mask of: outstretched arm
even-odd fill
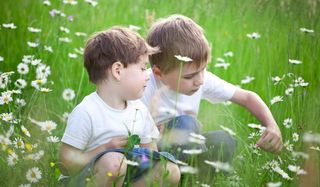
[[[250,111],[266,128],[262,135],[256,144],[261,148],[264,150],[274,153],[278,153],[282,148],[282,138],[280,130],[276,122],[273,117],[271,112],[267,106],[263,101],[256,93],[242,89],[237,89],[230,101],[234,102],[244,107]]]

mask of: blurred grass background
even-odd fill
[[[58,127],[53,134],[61,137],[65,126],[59,118],[65,112],[71,112],[73,108],[85,96],[94,90],[93,85],[89,83],[88,78],[82,64],[82,56],[72,59],[68,57],[68,53],[74,53],[74,49],[83,47],[87,38],[75,36],[74,32],[85,32],[89,36],[93,33],[107,28],[114,25],[120,25],[124,26],[135,25],[143,28],[137,32],[145,37],[151,23],[159,18],[174,14],[182,14],[193,19],[205,30],[205,34],[212,46],[212,59],[208,69],[225,80],[237,85],[248,75],[256,78],[251,83],[240,86],[258,93],[270,108],[282,131],[284,141],[292,139],[292,133],[296,132],[302,136],[304,132],[320,132],[319,124],[320,102],[318,94],[320,90],[320,67],[319,63],[320,55],[320,40],[319,36],[320,24],[319,0],[244,0],[240,1],[234,0],[227,1],[221,0],[200,0],[172,1],[168,0],[98,1],[98,5],[94,7],[83,1],[79,0],[76,6],[63,4],[63,1],[51,1],[51,6],[45,6],[42,1],[22,0],[2,1],[0,8],[0,24],[14,22],[18,29],[10,30],[0,27],[0,56],[4,57],[4,61],[0,63],[0,72],[15,71],[23,56],[31,54],[38,58],[51,67],[51,74],[49,79],[55,83],[49,87],[54,91],[44,94],[36,92],[30,87],[24,93],[24,98],[33,98],[25,109],[21,113],[22,123],[29,123],[26,117],[31,116],[40,120],[50,119],[58,122]],[[278,157],[262,151],[260,156],[253,154],[247,144],[255,142],[247,138],[251,130],[245,126],[249,123],[259,123],[252,115],[240,107],[233,104],[228,106],[222,105],[212,105],[204,101],[201,105],[199,119],[202,123],[204,131],[221,129],[220,124],[235,131],[238,142],[237,154],[234,161],[234,166],[236,173],[240,178],[239,186],[263,186],[270,181],[282,181],[284,186],[296,186],[298,177],[293,181],[286,181],[277,174],[267,174],[256,171],[267,161]],[[273,85],[271,78],[275,76],[281,76],[290,72],[301,77],[310,85],[305,88],[297,88],[291,97],[285,96],[284,92],[291,79],[279,85]],[[73,88],[76,92],[76,99],[71,102],[64,101],[61,95],[64,88]],[[1,166],[6,169],[1,171],[1,178],[3,182],[15,171],[5,165],[6,160],[2,158]],[[70,21],[65,17],[57,16],[51,17],[48,12],[56,8],[69,16],[73,16],[74,21]],[[225,58],[226,62],[231,64],[227,70],[213,67],[219,57]],[[214,185],[221,186],[232,186],[226,176],[220,175]],[[276,95],[284,96],[284,101],[271,106],[269,101]],[[293,127],[288,130],[282,124],[284,119],[289,117],[293,119]],[[249,39],[245,34],[256,32],[262,35],[258,40]],[[26,29],[30,26],[43,29],[41,33],[31,33]],[[36,48],[29,48],[26,41],[37,41],[41,44]],[[295,151],[305,151],[303,145],[300,141],[293,146]],[[298,65],[288,64],[288,59],[298,59],[304,63]],[[58,37],[68,37],[72,39],[72,43],[59,42]],[[279,155],[284,160],[290,160],[290,155],[287,150]],[[303,27],[313,29],[314,33],[302,33],[299,29]],[[23,180],[23,176],[15,182],[6,181],[9,186],[18,184]],[[69,34],[60,31],[59,26],[70,28]],[[53,54],[44,50],[44,45],[52,46]],[[54,176],[43,184],[55,185]],[[234,53],[234,57],[223,57],[227,50]],[[47,162],[57,157],[54,154],[47,157]],[[47,136],[39,133],[35,140]],[[33,132],[38,130],[29,125]],[[237,159],[239,155],[245,159]],[[20,76],[16,73],[13,77]],[[56,144],[53,149],[58,149]],[[44,168],[48,163],[43,163]],[[260,174],[253,178],[254,174]]]

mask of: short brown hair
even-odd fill
[[[126,68],[128,64],[137,63],[140,56],[143,55],[149,55],[157,52],[157,48],[153,48],[149,46],[141,36],[133,31],[123,27],[116,26],[107,30],[95,33],[94,35],[90,37],[86,44],[84,52],[84,65],[89,75],[89,80],[94,83],[96,83],[103,79],[107,77],[106,70],[112,66],[112,64],[118,61],[122,63]]]
[[[176,55],[186,56],[194,60],[191,62],[199,66],[204,63],[207,63],[210,58],[210,48],[207,40],[204,35],[202,28],[191,19],[187,17],[180,15],[173,15],[163,19],[162,19],[154,23],[151,27],[147,39],[147,41],[151,46],[155,47],[155,46],[159,47],[161,52],[150,56],[151,65],[155,65],[160,68],[163,73],[167,73],[179,66],[178,59],[175,58],[175,54]]]

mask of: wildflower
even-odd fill
[[[273,167],[273,171],[274,171],[281,175],[282,177],[283,178],[288,180],[292,180],[291,176],[290,178],[288,174],[279,167],[278,166],[274,168]]]
[[[34,146],[30,145],[32,144],[26,143],[25,146],[26,150],[30,152],[33,150]]]
[[[205,160],[204,162],[214,167],[216,171],[216,172],[223,171],[229,172],[233,170],[229,163],[225,162],[215,161],[211,161]]]
[[[78,55],[74,53],[68,53],[68,57],[74,59],[78,57]]]
[[[254,77],[246,76],[245,79],[241,80],[241,84],[247,84],[254,80],[255,78]]]
[[[29,72],[29,68],[27,64],[23,63],[19,63],[21,64],[18,64],[17,69],[18,73],[23,74],[23,75],[28,73]]]
[[[236,134],[234,131],[224,126],[220,125],[221,128],[228,133],[233,136],[237,135]]]
[[[15,165],[18,161],[18,155],[17,157],[16,153],[12,152],[12,153],[8,155],[7,161],[9,166],[11,166]]]
[[[300,31],[304,33],[314,33],[314,30],[309,29],[305,28],[300,28]]]
[[[59,41],[67,43],[71,43],[72,41],[70,38],[66,37],[61,37],[63,38],[59,38]]]
[[[48,0],[44,0],[43,3],[43,4],[47,6],[51,6],[51,2]]]
[[[292,138],[294,142],[297,142],[299,139],[299,134],[295,133],[293,133]]]
[[[39,46],[39,43],[27,41],[28,46],[32,48],[35,48]]]
[[[40,90],[40,86],[46,83],[46,79],[37,79],[39,80],[35,80],[31,82],[31,86],[38,90]]]
[[[18,27],[13,23],[4,23],[1,25],[5,28],[11,29],[15,29]]]
[[[229,51],[223,54],[225,55],[223,56],[228,57],[233,57],[233,52]]]
[[[283,123],[283,124],[286,128],[290,128],[292,125],[292,119],[290,118],[286,118]]]
[[[272,98],[271,101],[271,105],[276,104],[274,103],[282,102],[283,101],[283,97],[281,96],[276,96]]]
[[[188,164],[182,161],[178,160],[176,160],[176,164],[180,165],[187,166]]]
[[[187,154],[193,155],[198,154],[200,154],[204,151],[201,149],[191,149],[189,150],[183,150],[182,153]]]
[[[320,147],[316,146],[318,147],[312,146],[311,145],[310,149],[318,151],[320,151]]]
[[[267,187],[280,187],[282,184],[282,182],[268,182],[267,185]]]
[[[21,184],[17,187],[31,187],[31,184]]]
[[[283,145],[284,148],[291,152],[293,151],[293,144],[290,144],[290,142],[288,139]]]
[[[20,137],[16,138],[15,139],[13,142],[15,148],[20,149],[18,148],[23,149],[25,148],[25,145],[23,141]]]
[[[173,56],[179,60],[179,61],[188,62],[192,61],[192,59],[186,56],[176,55]]]
[[[260,147],[259,147],[255,144],[250,144],[249,147],[251,148],[252,152],[253,153],[259,156],[261,155],[260,151]]]
[[[134,166],[138,166],[140,164],[137,162],[133,161],[125,159],[124,158],[124,162],[128,165]]]
[[[265,126],[264,128],[261,124],[257,124],[251,123],[252,124],[248,124],[248,127],[256,129],[260,129],[258,130],[263,131],[267,128]]]
[[[29,27],[27,28],[29,32],[36,33],[38,33],[42,31],[42,30],[38,28]]]
[[[7,104],[8,104],[12,101],[13,101],[11,94],[12,96],[12,92],[10,91],[5,91],[7,92],[2,92],[0,98],[0,105]]]
[[[29,169],[26,174],[26,177],[28,181],[32,183],[36,183],[39,182],[39,181],[41,178],[42,173],[38,167],[34,167],[30,169]]]
[[[69,33],[71,31],[67,28],[62,26],[60,26],[60,31],[67,33]]]
[[[288,96],[291,96],[293,94],[294,90],[294,88],[292,87],[290,87],[285,90],[285,94]]]
[[[21,125],[21,129],[23,133],[24,134],[29,137],[31,136],[30,133],[27,128],[26,129],[24,125]]]
[[[0,58],[0,62],[4,61],[4,59],[1,55]]]
[[[94,0],[85,0],[85,2],[86,2],[94,7],[98,4],[98,2]]]
[[[17,79],[15,82],[15,86],[19,88],[20,89],[22,89],[26,87],[27,83],[24,79]]]
[[[51,168],[55,167],[55,163],[54,162],[51,162],[49,163],[50,167],[53,167]]]
[[[46,46],[45,44],[44,49],[44,50],[49,52],[53,53],[53,50],[51,46]]]
[[[51,73],[50,66],[47,66],[43,64],[42,64],[38,65],[38,66],[36,70],[36,78],[39,79],[44,79],[48,77]]]
[[[180,172],[182,173],[197,174],[198,172],[198,168],[196,168],[189,166],[180,166]]]
[[[289,59],[289,63],[297,65],[298,64],[302,64],[302,61],[291,59]]]
[[[274,85],[280,84],[278,83],[285,77],[280,78],[279,76],[274,76],[276,77],[272,77],[272,81],[274,82]]]
[[[78,36],[87,36],[87,33],[81,32],[75,32],[75,35]]]
[[[57,143],[61,140],[56,136],[49,136],[48,138],[47,136],[47,141],[53,143]]]
[[[129,29],[135,31],[141,30],[141,27],[133,25],[129,25],[128,28]]]
[[[320,134],[305,133],[303,136],[303,141],[305,142],[316,143],[320,144]]]
[[[9,122],[14,120],[13,114],[11,113],[4,113],[0,114],[1,119],[6,122]]]
[[[72,89],[68,88],[64,90],[62,94],[64,100],[69,101],[73,100],[75,97],[75,93]]]
[[[40,92],[42,92],[47,93],[53,91],[51,89],[47,88],[40,88]]]
[[[68,20],[72,22],[74,19],[74,18],[71,14],[69,17],[68,15]]]
[[[304,175],[308,173],[304,170],[299,168],[301,167],[300,166],[290,165],[288,165],[288,169],[293,172],[294,172],[298,175]]]
[[[79,3],[75,0],[63,0],[64,5],[65,4],[76,5]]]
[[[247,37],[253,39],[257,39],[261,37],[262,36],[258,33],[254,32],[250,34],[247,34]]]
[[[29,117],[29,120],[33,123],[37,125],[41,128],[42,131],[46,131],[50,134],[52,130],[56,129],[57,124],[54,122],[50,120],[44,121],[40,122],[42,121],[37,121]]]
[[[294,87],[298,87],[299,86],[304,87],[308,86],[309,83],[304,81],[305,80],[301,77],[298,77],[298,78],[294,80]]]
[[[298,152],[292,151],[292,156],[295,158],[301,157],[305,159],[308,159],[309,157],[309,155],[303,152]]]
[[[82,55],[83,55],[84,51],[84,49],[80,47],[79,49],[75,48],[74,51],[79,54]]]
[[[228,106],[232,104],[232,102],[230,101],[226,101],[222,103],[224,104],[222,105]]]
[[[35,66],[41,63],[41,59],[32,59],[31,62],[32,65]]]
[[[220,68],[221,67],[226,70],[230,65],[230,63],[217,63],[216,62],[215,67]]]
[[[113,175],[112,172],[107,172],[106,175],[110,177],[114,176]]]

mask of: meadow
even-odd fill
[[[259,94],[269,107],[282,132],[284,146],[282,152],[276,155],[262,151],[254,145],[261,134],[261,124],[250,113],[239,106],[227,102],[213,105],[205,101],[201,103],[199,117],[204,132],[211,130],[225,130],[237,139],[237,148],[232,165],[232,169],[228,169],[228,174],[218,172],[214,178],[210,172],[204,179],[199,177],[202,173],[186,173],[187,178],[180,186],[320,186],[320,129],[319,125],[320,115],[320,63],[320,0],[228,0],[188,0],[184,1],[156,0],[137,0],[133,1],[115,0],[111,1],[77,0],[14,0],[2,2],[0,8],[0,156],[0,186],[58,186],[59,169],[58,152],[60,141],[64,131],[68,114],[83,98],[94,90],[94,85],[90,83],[83,65],[82,53],[86,41],[91,34],[115,25],[125,26],[136,31],[145,37],[152,22],[160,18],[173,14],[182,14],[193,19],[203,28],[212,48],[212,59],[208,66],[208,70],[229,82],[245,89],[251,90]],[[207,165],[212,171],[223,171],[223,167]]]

